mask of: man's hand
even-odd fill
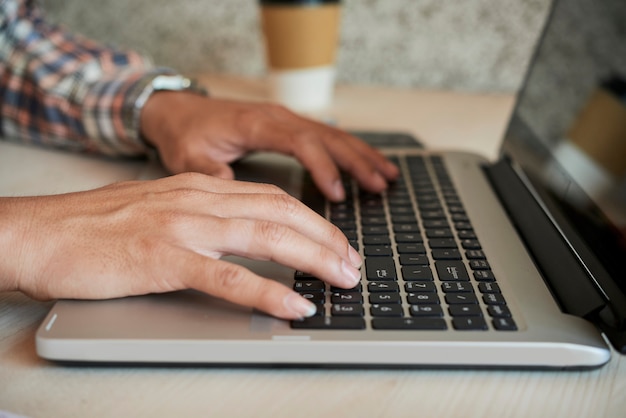
[[[208,98],[188,92],[156,92],[148,100],[141,114],[141,130],[145,138],[156,147],[166,168],[173,173],[189,171],[199,172],[227,179],[233,179],[233,174],[228,164],[253,151],[273,151],[294,156],[310,171],[314,181],[327,198],[334,201],[344,200],[345,195],[340,178],[340,169],[350,173],[362,187],[372,192],[382,192],[387,186],[387,182],[397,177],[398,169],[379,152],[360,140],[340,130],[299,116],[280,106],[267,103],[248,103]]]
[[[0,268],[0,290],[20,290],[37,299],[63,298],[101,299],[193,288],[236,303],[257,308],[280,318],[293,319],[313,315],[315,306],[279,282],[260,277],[240,266],[220,260],[222,255],[237,255],[254,259],[271,260],[314,275],[335,286],[350,288],[358,284],[361,259],[340,230],[275,186],[226,180],[195,173],[188,173],[152,181],[119,183],[91,191],[48,196],[0,199],[0,248],[4,249]]]

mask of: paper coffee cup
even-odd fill
[[[261,17],[270,82],[273,99],[297,111],[309,111],[322,109],[329,106],[332,101],[335,77],[335,60],[339,37],[340,15],[340,0],[260,0],[261,8]]]
[[[616,178],[620,178],[626,175],[626,101],[611,91],[603,87],[594,92],[572,125],[569,134],[571,141],[607,172]]]

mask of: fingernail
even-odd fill
[[[355,286],[359,283],[361,278],[361,274],[359,270],[352,266],[347,264],[345,261],[342,261],[342,269],[345,275],[349,278],[349,283],[347,284],[351,287]]]
[[[386,189],[388,185],[387,181],[381,174],[377,172],[374,177],[374,182],[376,185],[375,187],[380,190],[384,190]]]
[[[359,254],[355,249],[355,248],[348,244],[349,252],[349,256],[352,266],[356,267],[357,268],[361,267],[362,263],[362,259]]]
[[[332,188],[332,192],[334,197],[337,201],[341,201],[345,199],[345,193],[341,180],[336,180],[333,184]]]
[[[295,293],[289,293],[284,300],[284,304],[287,309],[292,312],[295,313],[298,318],[307,318],[312,316],[317,312],[317,308],[314,304],[300,296],[299,294]]]

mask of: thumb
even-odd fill
[[[201,166],[197,167],[195,171],[212,176],[223,179],[228,180],[233,180],[235,177],[233,169],[227,164],[210,160],[204,160]]]

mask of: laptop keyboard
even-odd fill
[[[364,256],[363,279],[354,289],[343,289],[330,286],[304,272],[295,272],[294,289],[318,306],[316,316],[291,322],[293,329],[443,330],[516,331],[517,327],[466,213],[440,157],[407,156],[394,158],[403,175],[382,195],[360,191],[352,180],[344,178],[347,197],[346,202],[336,203],[323,202],[310,179],[306,181],[303,200],[341,229],[355,248]]]

